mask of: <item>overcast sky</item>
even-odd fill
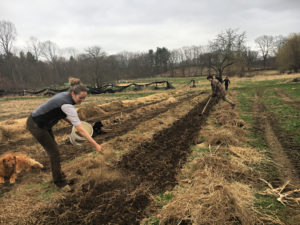
[[[240,33],[246,31],[248,45],[253,46],[254,39],[262,35],[287,35],[300,32],[300,0],[110,0],[0,0],[0,19],[12,22],[17,30],[16,46],[25,49],[27,40],[32,36],[41,41],[49,40],[55,43],[61,48],[73,47],[83,52],[85,48],[97,45],[110,55],[124,51],[137,52],[144,52],[157,47],[166,47],[170,50],[193,45],[205,45],[216,37],[216,35],[229,28],[238,29]]]

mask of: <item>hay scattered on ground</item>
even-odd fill
[[[232,130],[226,129],[222,128],[216,129],[218,130],[211,131],[211,133],[208,138],[207,141],[210,145],[225,145],[227,146],[232,145],[236,146],[240,145],[243,140],[240,139],[244,138],[235,133]]]
[[[217,105],[209,120],[207,126],[201,130],[199,140],[206,140],[201,145],[202,149],[209,150],[200,154],[186,165],[182,170],[182,174],[179,177],[179,185],[172,191],[173,199],[164,206],[157,216],[160,220],[160,224],[214,224],[218,225],[229,224],[261,224],[260,216],[253,210],[254,192],[251,187],[253,183],[248,182],[255,182],[257,174],[250,168],[259,164],[262,160],[262,156],[254,149],[246,146],[247,137],[246,125],[244,121],[239,119],[238,112],[233,110],[226,105],[228,103],[221,102],[221,104]]]
[[[8,131],[10,130],[2,126],[0,126],[0,141],[3,142],[8,141],[13,136],[12,132]]]
[[[253,199],[252,191],[248,186],[236,182],[230,183],[225,180],[222,174],[214,172],[209,167],[205,167],[203,170],[199,170],[197,174],[193,179],[193,183],[189,185],[187,184],[182,188],[179,189],[170,203],[164,206],[158,216],[162,224],[248,224],[255,224],[257,221],[254,213],[250,210]]]
[[[234,156],[238,157],[241,162],[248,165],[257,165],[262,162],[263,158],[262,154],[257,151],[256,149],[248,147],[230,146],[228,149],[228,151],[232,153]]]

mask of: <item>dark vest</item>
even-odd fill
[[[41,105],[34,111],[31,114],[34,121],[40,128],[45,129],[51,129],[60,119],[64,119],[67,115],[61,110],[61,106],[64,104],[70,104],[74,105],[75,103],[70,93],[68,92],[62,92],[57,94],[50,99],[48,101]]]

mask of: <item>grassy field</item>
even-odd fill
[[[276,164],[282,163],[275,160],[273,156],[274,153],[267,142],[265,133],[257,123],[260,123],[257,113],[260,113],[269,119],[275,134],[283,148],[290,159],[289,164],[294,164],[295,168],[299,167],[299,163],[295,162],[295,157],[297,161],[300,157],[300,150],[294,146],[300,145],[300,112],[299,108],[300,92],[300,83],[291,82],[292,78],[285,78],[280,79],[261,81],[262,80],[254,81],[239,82],[240,87],[236,89],[238,93],[238,99],[240,104],[241,116],[247,123],[250,126],[249,131],[249,144],[254,147],[259,151],[263,151],[267,160],[257,168],[260,172],[265,180],[274,181],[278,180],[282,172]],[[256,193],[255,207],[262,213],[274,216],[278,218],[285,224],[298,224],[295,218],[291,218],[289,208],[277,201],[276,196],[266,196]],[[299,180],[299,172],[284,180],[294,179]],[[265,111],[255,111],[254,107],[258,107],[263,105]],[[286,142],[294,142],[294,145],[287,146]],[[259,102],[259,106],[254,104],[255,98]],[[279,94],[283,92],[285,96]],[[275,186],[279,186],[278,182]]]

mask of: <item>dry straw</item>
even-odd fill
[[[239,161],[247,165],[257,165],[261,163],[263,159],[263,157],[256,149],[248,147],[230,146],[228,149],[229,152],[231,152],[231,154],[237,157]]]
[[[178,224],[182,223],[193,224],[250,224],[255,224],[257,220],[254,214],[250,209],[253,199],[253,194],[251,189],[247,186],[236,182],[230,183],[224,179],[224,176],[220,173],[216,173],[212,168],[207,166],[202,171],[198,170],[197,174],[193,177],[193,181],[190,185],[186,185],[178,190],[174,198],[170,203],[163,207],[159,216],[161,224]]]
[[[242,144],[244,140],[244,138],[236,133],[232,130],[225,128],[222,127],[218,129],[210,131],[207,141],[210,145],[220,145],[220,144],[228,146],[230,145],[234,145],[237,146]]]
[[[4,142],[10,140],[13,135],[13,133],[9,131],[10,130],[5,127],[1,126],[0,127],[0,142]]]
[[[201,130],[201,136],[206,139],[209,150],[209,154],[204,154],[190,162],[191,165],[183,169],[184,174],[189,174],[189,179],[182,179],[179,186],[174,190],[174,197],[168,204],[163,207],[158,216],[161,224],[213,224],[217,225],[230,224],[242,224],[249,225],[262,223],[257,214],[253,209],[254,192],[247,183],[255,178],[253,173],[250,167],[258,164],[262,161],[262,156],[255,149],[246,147],[246,133],[245,129],[246,125],[244,121],[240,120],[236,111],[230,110],[222,104],[216,106],[216,111],[211,114],[212,121],[205,128]]]

